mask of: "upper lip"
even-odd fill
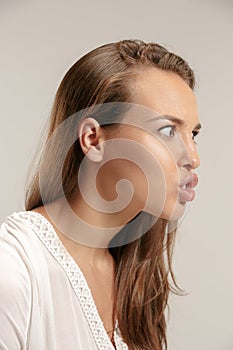
[[[198,181],[198,176],[195,174],[193,174],[187,178],[181,183],[179,187],[181,187],[181,188],[185,185],[187,186],[185,187],[191,188],[195,187],[197,185]]]

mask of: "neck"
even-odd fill
[[[135,210],[135,205],[130,205],[125,212],[105,213],[94,209],[85,202],[79,190],[78,190],[66,199],[63,196],[55,201],[44,206],[43,214],[53,225],[60,239],[71,255],[79,259],[79,263],[88,259],[88,265],[97,270],[100,268],[108,267],[110,263],[114,263],[113,258],[108,249],[109,242],[137,213]]]

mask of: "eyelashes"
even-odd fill
[[[197,143],[194,139],[199,133],[200,132],[195,130],[191,133],[193,133],[193,139],[195,144],[197,144]]]
[[[161,130],[165,130],[170,128],[171,129],[173,134],[171,135],[169,135],[171,134],[167,135],[163,133],[162,134],[169,137],[170,136],[174,136],[176,128],[176,126],[172,125],[168,125],[163,127],[157,130],[159,131],[157,132],[161,133]]]
[[[175,136],[176,126],[174,125],[169,125],[165,126],[157,130],[160,133],[164,136],[167,137],[171,137]],[[193,139],[199,134],[199,131],[195,130],[191,133],[193,134],[193,138],[192,138],[195,144],[197,144],[196,140]],[[161,133],[161,130],[164,130],[169,129],[169,127],[171,132],[172,130],[172,134],[171,135],[168,131],[168,134]]]

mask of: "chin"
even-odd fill
[[[173,201],[173,204],[169,203],[165,205],[162,211],[160,210],[159,212],[158,208],[155,208],[147,207],[144,211],[156,217],[164,219],[170,221],[176,221],[180,219],[183,215],[185,211],[186,206],[186,202],[182,203],[176,200],[175,205]]]
[[[171,221],[176,221],[180,219],[184,215],[186,206],[186,203],[184,203],[176,202],[175,207],[174,205],[173,210],[167,211],[164,215],[162,214],[166,220]]]

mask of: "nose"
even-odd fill
[[[195,169],[200,166],[200,160],[199,155],[197,150],[196,145],[192,139],[191,140],[186,142],[184,148],[185,148],[184,152],[180,158],[179,165],[184,167],[188,169],[189,170]]]

